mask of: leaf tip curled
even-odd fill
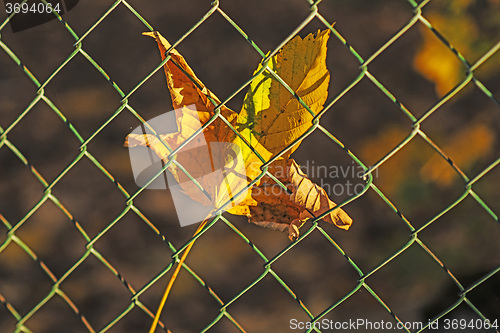
[[[352,218],[343,210],[341,208],[337,208],[331,212],[332,218],[334,224],[341,229],[347,230],[349,229],[353,222]]]
[[[124,144],[124,147],[134,147],[138,145],[138,141],[136,139],[134,135],[130,134],[126,137]]]
[[[295,241],[299,236],[299,230],[297,226],[293,223],[297,220],[294,220],[290,225],[288,229],[289,234],[288,236],[290,240],[291,241]]]
[[[299,227],[300,229],[304,223],[309,219],[307,218],[303,220],[298,219],[294,219],[290,224],[288,227],[288,236],[289,238],[292,242],[298,239],[300,235]]]
[[[151,31],[147,32],[143,32],[142,35],[147,36],[154,38],[160,48],[161,51],[163,47],[165,49],[164,51],[168,50],[171,46],[171,44],[157,31]]]

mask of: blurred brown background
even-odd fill
[[[490,99],[472,81],[421,124],[421,130],[448,155],[471,180],[500,157],[500,52],[496,52],[474,71],[474,75],[494,96]],[[0,306],[0,332],[14,332],[16,323],[10,305],[23,317],[49,294],[54,284],[27,252],[14,242],[7,243],[7,222],[16,226],[44,196],[44,187],[3,140],[0,145],[0,242],[0,301],[9,306]],[[424,114],[466,76],[466,69],[449,49],[419,21],[370,63],[367,70],[417,118]],[[454,202],[465,191],[463,179],[418,135],[379,168],[374,183],[417,230]],[[41,84],[73,53],[75,40],[60,22],[56,20],[14,34],[7,23],[0,31],[0,123],[3,132],[16,121],[36,96],[37,87],[5,51],[13,52]],[[373,165],[411,133],[411,120],[366,76],[326,112],[320,123],[367,165]],[[500,266],[500,224],[470,196],[417,235],[465,287]],[[365,281],[402,321],[427,321],[457,301],[459,289],[432,257],[416,243]],[[335,247],[316,230],[276,261],[271,267],[316,316],[356,287],[359,276]],[[250,78],[261,57],[217,11],[177,46],[199,78],[223,101]],[[82,41],[82,49],[96,61],[126,95],[161,62],[155,42],[140,34],[148,29],[122,2]],[[355,222],[348,232],[320,224],[364,273],[368,273],[409,242],[410,228],[371,188],[364,195],[343,207]],[[45,94],[86,141],[120,107],[120,94],[81,53],[72,58],[45,87]],[[264,262],[239,235],[220,220],[196,243],[186,262],[225,302],[232,299],[264,272]],[[95,248],[137,292],[170,264],[172,251],[139,216],[130,210],[94,244]],[[50,184],[78,157],[80,142],[58,115],[41,100],[8,132],[7,139]],[[318,6],[320,12],[364,59],[368,59],[413,17],[412,6],[404,1],[323,1]],[[85,155],[54,186],[52,192],[90,237],[96,237],[126,209],[125,196]],[[500,41],[500,3],[494,0],[472,1],[431,0],[423,9],[423,15],[472,65]],[[14,232],[59,279],[85,255],[87,241],[59,207],[48,199]],[[128,307],[131,295],[115,274],[91,253],[59,286],[75,304],[96,332],[102,330]],[[265,52],[274,48],[311,13],[305,0],[221,1],[220,7]],[[229,312],[247,332],[288,332],[290,319],[309,320],[302,308],[271,275],[267,276],[227,308]],[[219,314],[219,305],[192,276],[182,271],[161,318],[174,333],[201,331]],[[123,139],[140,122],[126,109],[98,133],[86,148],[131,195],[137,191]],[[210,0],[134,1],[126,2],[173,44],[210,9]],[[169,192],[145,190],[134,200],[134,204],[175,247],[185,244],[197,226],[180,228]],[[24,324],[34,332],[88,332],[77,314],[56,294]],[[159,70],[129,97],[129,105],[146,120],[172,110],[163,72]],[[349,155],[318,130],[303,142],[292,157],[301,164],[353,166]],[[329,43],[327,64],[332,76],[328,104],[360,74],[359,62],[334,35]],[[324,317],[336,321],[361,318],[392,321],[390,314],[363,288]],[[248,224],[243,217],[224,214],[269,260],[290,244],[285,234]],[[63,18],[80,37],[113,5],[112,1],[82,1]],[[467,294],[474,305],[487,317],[500,319],[499,272]],[[473,190],[496,215],[500,214],[500,170],[497,166],[474,184]],[[152,320],[137,306],[110,328],[109,332],[146,332]],[[139,297],[141,302],[154,312],[170,275],[166,275]],[[464,302],[447,318],[479,318]],[[209,332],[237,332],[237,328],[224,317]],[[235,112],[240,110],[246,88],[227,103]],[[316,18],[301,31],[301,36],[325,27]],[[359,179],[328,179],[331,185]],[[347,200],[348,195],[340,195],[335,201]],[[0,23],[8,17],[2,10]]]

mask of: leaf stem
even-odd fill
[[[148,333],[154,333],[158,324],[160,316],[165,304],[171,289],[179,273],[181,268],[195,241],[193,241],[187,246],[176,267],[174,272],[169,281],[162,298],[159,305],[154,319],[150,329]],[[193,235],[192,238],[196,236],[205,226],[208,220],[208,218],[201,223]]]

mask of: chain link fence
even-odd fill
[[[179,228],[168,191],[145,191],[135,185],[123,140],[131,129],[170,108],[156,44],[139,33],[157,29],[183,54],[205,84],[223,100],[222,105],[237,106],[252,79],[251,73],[268,50],[275,51],[298,34],[329,28],[332,33],[327,59],[333,82],[322,116],[294,156],[303,165],[315,160],[318,165],[345,165],[363,170],[351,180],[363,185],[359,193],[341,193],[333,199],[355,219],[351,231],[332,230],[317,219],[303,226],[301,238],[291,243],[282,234],[250,225],[242,218],[226,214],[215,217],[199,236],[162,315],[158,332],[213,332],[360,331],[340,324],[361,319],[372,322],[374,330],[410,332],[433,331],[431,320],[458,324],[500,319],[498,222],[499,146],[495,133],[499,118],[499,40],[492,40],[472,59],[460,53],[426,14],[437,1],[365,1],[299,0],[291,2],[226,3],[222,1],[149,2],[131,1],[80,3],[70,12],[28,32],[10,33],[9,22],[17,14],[2,13],[0,29],[0,147],[2,204],[0,208],[0,332],[146,332],[175,262],[192,240],[193,227]],[[410,67],[424,30],[459,63],[460,79],[438,99],[431,85]],[[473,330],[500,332],[496,327]],[[472,327],[449,326],[455,331]],[[483,154],[479,153],[486,144],[491,148]]]

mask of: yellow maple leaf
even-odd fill
[[[245,97],[242,109],[237,119],[238,128],[241,133],[248,137],[252,145],[259,143],[274,155],[305,133],[312,125],[313,116],[280,82],[267,71],[264,71],[253,80]],[[303,39],[299,36],[293,37],[270,61],[268,65],[269,69],[275,72],[309,107],[316,115],[320,112],[327,98],[330,75],[326,65],[327,43],[330,32],[329,28],[315,34],[309,34]],[[287,158],[298,147],[298,143],[281,157]],[[260,64],[254,74],[263,69]]]
[[[235,200],[234,195],[243,189],[262,172],[260,168],[263,164],[254,151],[266,160],[289,145],[307,131],[313,117],[281,83],[264,72],[252,81],[240,115],[224,106],[219,111],[250,145],[252,150],[219,116],[185,145],[186,140],[192,136],[215,115],[215,105],[220,103],[219,99],[203,85],[181,55],[174,48],[170,53],[171,59],[163,65],[176,114],[178,131],[170,134],[129,134],[125,146],[149,146],[166,164],[171,150],[185,144],[174,157],[183,169],[174,164],[169,165],[169,169],[186,194],[196,201],[216,209],[229,201],[234,203],[224,210],[232,214],[246,215],[250,222],[284,231],[288,229],[291,239],[298,236],[298,226],[305,220],[335,207],[324,190],[310,181],[299,169],[296,162],[287,158],[298,144],[270,166],[269,171],[274,172],[280,167],[289,171],[277,176],[279,180],[295,185],[288,191],[277,195],[261,190],[268,186],[271,178],[265,177],[261,187],[258,181],[252,190],[247,192],[246,197]],[[330,76],[326,66],[327,43],[329,36],[329,29],[306,36],[303,40],[297,35],[270,59],[269,69],[275,71],[307,104],[316,115],[326,101]],[[352,221],[340,207],[327,215],[324,220],[343,229],[348,229]],[[156,39],[163,60],[166,52],[171,46],[158,32],[144,33]],[[231,171],[213,176],[214,171],[229,165]],[[271,206],[273,212],[283,212],[270,218]],[[242,159],[231,158],[241,153]],[[196,179],[198,184],[191,180]]]
[[[169,50],[170,60],[165,63],[164,68],[177,120],[177,132],[168,134],[128,134],[125,146],[149,146],[165,163],[169,163],[170,151],[184,144],[174,158],[183,169],[172,163],[168,168],[184,191],[193,199],[205,205],[219,208],[227,201],[234,201],[235,191],[246,188],[261,172],[262,161],[255,152],[266,161],[274,154],[287,147],[309,129],[313,116],[277,81],[264,72],[252,81],[240,115],[224,106],[220,107],[220,114],[235,128],[245,141],[240,138],[227,123],[218,117],[200,132],[201,125],[206,125],[215,115],[215,105],[220,103],[219,99],[204,86],[177,50]],[[249,222],[283,231],[288,230],[290,240],[299,237],[299,227],[309,218],[323,214],[333,209],[323,220],[346,230],[352,223],[352,219],[329,199],[324,189],[311,182],[289,156],[298,144],[269,166],[269,171],[273,173],[284,168],[277,178],[289,186],[288,190],[277,194],[268,191],[272,183],[272,177],[264,176],[261,183],[256,183],[241,203],[227,211],[231,213],[247,215]],[[316,115],[321,110],[326,100],[330,75],[326,67],[326,54],[329,29],[310,36],[302,39],[297,35],[276,55],[270,59],[269,69],[275,71],[304,101]],[[156,313],[150,332],[154,332],[163,307],[179,271],[194,242],[188,245],[171,277]],[[158,32],[144,33],[156,39],[163,60],[171,45]],[[218,167],[228,171],[213,177],[209,177]],[[208,220],[204,220],[195,233],[199,233]],[[242,158],[233,158],[241,154]],[[197,179],[197,185],[191,178]]]

